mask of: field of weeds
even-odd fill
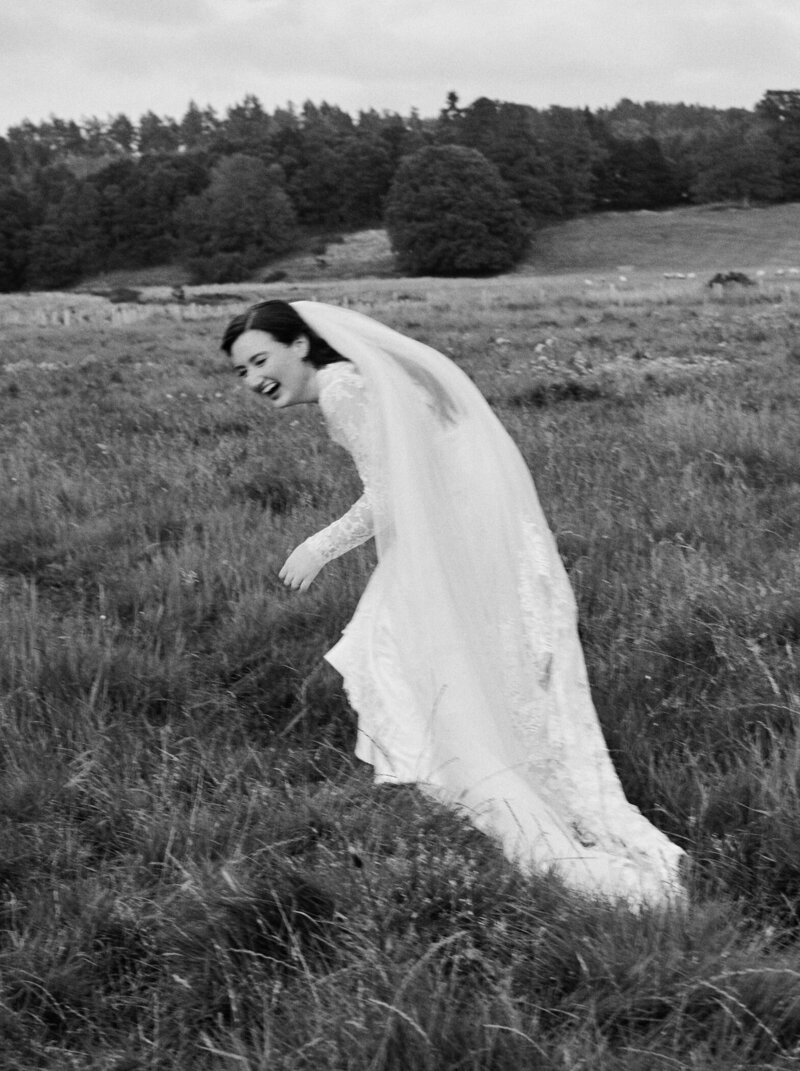
[[[626,1071],[795,1067],[800,1047],[800,685],[800,419],[800,292],[787,282],[718,293],[690,280],[587,285],[581,277],[490,281],[368,280],[287,291],[351,304],[451,354],[482,388],[527,458],[578,596],[586,657],[598,711],[627,795],[691,856],[691,905],[684,914],[640,914],[573,896],[551,878],[523,879],[487,839],[408,789],[375,788],[351,753],[355,727],[337,676],[320,658],[346,624],[373,563],[369,546],[328,565],[306,596],[287,592],[275,576],[289,548],[342,512],[359,491],[357,478],[311,406],[277,414],[243,389],[216,348],[224,319],[8,325],[0,336],[0,1063],[16,1070],[472,1071],[550,1068]]]

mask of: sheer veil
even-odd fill
[[[375,471],[371,475],[379,569],[390,564],[392,581],[387,597],[403,673],[427,727],[427,766],[419,786],[439,800],[463,808],[477,826],[499,838],[508,857],[534,869],[556,868],[573,886],[637,901],[668,899],[678,891],[677,868],[682,852],[626,801],[609,757],[592,702],[577,630],[575,600],[530,474],[517,447],[472,381],[456,364],[432,348],[355,311],[310,301],[292,303],[305,322],[358,369],[367,389]]]

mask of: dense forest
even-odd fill
[[[310,103],[267,111],[254,95],[218,114],[191,102],[180,121],[148,112],[135,123],[126,116],[19,123],[0,137],[0,290],[63,288],[102,271],[180,262],[197,282],[256,276],[274,258],[317,236],[381,225],[386,200],[402,158],[429,146],[458,145],[477,150],[493,164],[517,201],[530,228],[590,211],[660,209],[682,204],[736,201],[755,204],[800,200],[800,90],[768,91],[752,110],[623,101],[611,108],[593,111],[554,106],[545,110],[481,98],[464,107],[453,92],[436,118],[368,110],[354,117],[334,105]]]

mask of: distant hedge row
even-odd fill
[[[192,103],[180,121],[147,113],[136,124],[123,114],[106,120],[23,122],[0,137],[0,290],[59,288],[101,271],[181,261],[198,281],[243,278],[315,234],[388,224],[403,270],[454,272],[492,271],[518,256],[525,239],[541,222],[604,209],[657,209],[683,203],[728,200],[763,202],[800,200],[800,91],[768,91],[753,110],[708,108],[694,105],[622,102],[596,112],[558,107],[544,110],[482,98],[463,108],[453,92],[436,118],[371,111],[353,116],[329,104],[266,111],[253,95],[220,115]],[[410,208],[411,158],[415,158],[429,205],[439,205],[434,238],[407,231],[420,207]],[[438,172],[446,158],[462,160],[462,193]],[[478,246],[487,254],[475,262]]]

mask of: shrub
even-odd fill
[[[388,197],[385,222],[400,268],[413,274],[448,275],[476,275],[495,274],[510,268],[523,254],[528,242],[527,226],[521,209],[495,167],[477,150],[455,145],[426,147],[401,161]]]
[[[241,253],[225,253],[219,252],[206,257],[196,257],[188,258],[185,265],[189,273],[190,285],[214,284],[242,282],[248,279],[252,273],[252,260]]]

